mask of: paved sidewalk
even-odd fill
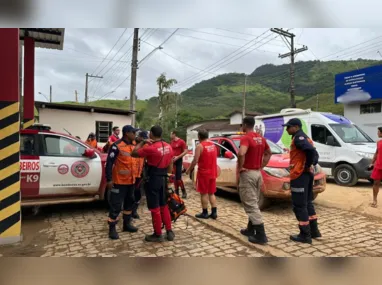
[[[313,257],[334,256],[342,257],[349,256],[382,256],[382,220],[370,217],[344,210],[320,206],[316,207],[319,218],[319,225],[323,238],[314,240],[312,245],[295,243],[289,240],[289,234],[298,233],[298,227],[290,203],[286,202],[284,203],[278,203],[270,208],[263,212],[265,227],[269,242],[267,246],[256,245],[255,247],[263,252],[277,256]],[[201,220],[202,223],[208,224],[218,229],[223,229],[232,236],[244,241],[248,240],[239,233],[240,229],[246,226],[247,218],[237,196],[233,194],[223,194],[224,198],[218,196],[218,220]],[[187,183],[190,195],[187,204],[192,214],[200,212],[199,194],[194,191],[191,183]]]

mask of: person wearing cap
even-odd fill
[[[173,161],[173,151],[170,145],[162,140],[162,128],[159,126],[153,126],[150,131],[150,139],[144,140],[137,145],[133,152],[133,157],[146,157],[148,182],[146,189],[146,193],[147,205],[151,213],[154,232],[152,235],[146,235],[144,239],[148,242],[163,242],[162,229],[162,222],[166,229],[166,237],[168,241],[174,241],[175,235],[172,230],[171,216],[166,199],[166,190],[167,176],[172,173]],[[149,146],[144,147],[145,143]]]
[[[108,154],[105,171],[107,183],[107,189],[110,195],[109,200],[110,206],[108,222],[109,226],[109,239],[118,239],[119,237],[116,228],[123,203],[123,232],[137,232],[138,228],[132,225],[132,213],[134,201],[135,179],[134,167],[135,163],[132,153],[135,146],[136,129],[130,125],[125,125],[122,130],[122,139],[118,140],[112,145]]]
[[[91,147],[93,148],[97,148],[97,143],[96,136],[93,132],[91,133],[90,133],[85,143]]]
[[[311,244],[313,238],[321,237],[321,234],[318,228],[317,217],[313,203],[313,181],[314,183],[313,165],[316,165],[318,161],[318,154],[313,144],[313,141],[303,132],[301,121],[297,118],[293,118],[283,125],[286,129],[288,134],[292,136],[292,140],[290,150],[290,180],[293,210],[299,223],[300,234],[296,235],[291,235],[290,238],[292,241]]]
[[[135,168],[134,166],[136,180],[135,185],[134,197],[134,201],[132,217],[135,219],[139,219],[140,217],[138,213],[137,213],[140,202],[142,195],[141,196],[142,183],[143,179],[145,176],[145,158],[141,157],[133,159],[135,160]],[[142,130],[138,134],[135,140],[136,144],[138,144],[143,141],[149,139],[148,134],[147,132]],[[148,145],[146,144],[142,147],[147,147]]]
[[[254,117],[244,117],[242,125],[242,129],[245,134],[241,137],[238,157],[239,187],[239,194],[245,211],[248,216],[248,221],[247,228],[240,230],[241,234],[247,236],[249,242],[259,244],[264,244],[268,242],[265,230],[261,212],[258,205],[259,197],[263,182],[261,171],[268,163],[272,154],[269,146],[265,138],[264,138],[254,131],[255,121]]]

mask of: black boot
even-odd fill
[[[166,237],[168,241],[173,241],[175,237],[175,235],[173,231],[171,230],[166,232]]]
[[[268,240],[265,233],[264,223],[259,225],[253,225],[254,230],[254,234],[249,236],[248,240],[252,243],[260,244],[262,245],[267,243],[268,241]]]
[[[132,225],[131,223],[132,219],[132,215],[125,215],[124,213],[123,218],[123,231],[126,232],[131,232],[133,233],[138,231],[138,228]]]
[[[290,238],[293,241],[302,243],[306,243],[311,244],[312,242],[310,227],[311,226],[307,225],[303,226],[299,225],[300,233],[297,235],[291,235]]]
[[[199,214],[196,214],[195,217],[201,219],[207,219],[209,218],[208,211],[207,209],[203,209],[203,212]]]
[[[116,227],[117,222],[108,222],[109,226],[109,238],[113,240],[119,239],[119,236],[117,232]]]
[[[187,194],[185,189],[183,187],[182,192],[182,199],[187,199]]]
[[[318,238],[322,237],[322,236],[318,228],[318,226],[317,219],[313,220],[310,220],[310,224],[311,238]]]
[[[138,202],[134,203],[132,213],[132,217],[135,219],[140,219],[140,217],[138,213],[137,212],[139,204],[139,202],[137,203]]]
[[[217,209],[218,208],[214,207],[212,209],[211,215],[210,213],[209,218],[215,219],[216,221],[217,217]]]
[[[156,235],[155,233],[151,235],[146,235],[145,237],[145,241],[150,242],[163,242],[164,240],[162,235]]]
[[[245,236],[250,237],[248,236],[254,235],[254,228],[251,222],[250,221],[249,219],[247,226],[247,228],[243,229],[240,230],[240,233]]]

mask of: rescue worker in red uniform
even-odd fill
[[[185,187],[182,178],[183,157],[187,154],[188,150],[185,141],[178,137],[176,131],[171,132],[171,146],[174,153],[174,157],[173,159],[175,171],[175,180],[174,185],[176,194],[179,195],[179,187],[181,188],[182,192],[182,198],[185,199],[187,198],[187,195]]]
[[[239,187],[239,194],[245,211],[248,216],[248,223],[247,228],[240,230],[241,234],[247,236],[249,242],[260,244],[264,244],[268,242],[265,230],[261,212],[258,205],[260,192],[263,184],[261,169],[263,169],[268,163],[272,154],[269,146],[265,138],[264,138],[254,131],[255,121],[254,117],[245,117],[243,120],[242,129],[246,134],[241,137],[238,157]]]
[[[116,225],[123,205],[123,231],[132,232],[137,232],[138,228],[132,225],[132,212],[134,200],[135,181],[134,168],[135,164],[132,154],[135,144],[134,142],[136,129],[129,125],[123,127],[122,132],[123,137],[112,145],[108,154],[105,171],[107,183],[107,188],[110,194],[109,199],[110,203],[109,220],[108,218],[109,230],[109,239],[118,239],[119,236],[116,230]]]
[[[290,149],[290,180],[293,208],[296,217],[299,222],[300,233],[297,235],[291,235],[290,238],[292,241],[311,244],[312,242],[312,238],[318,238],[322,236],[318,228],[317,217],[313,203],[313,185],[314,181],[313,166],[317,164],[318,160],[318,154],[311,139],[302,131],[302,124],[300,120],[296,118],[293,118],[283,125],[286,129],[288,134],[292,136],[292,141]]]
[[[134,166],[136,180],[135,185],[134,198],[134,202],[133,211],[132,215],[134,219],[139,219],[140,217],[138,213],[137,214],[138,209],[142,196],[142,191],[141,193],[142,185],[142,179],[144,178],[145,174],[144,172],[145,168],[145,158],[141,157],[137,158],[135,158],[135,168]],[[136,144],[138,144],[143,141],[149,139],[148,134],[146,131],[140,131],[137,137],[136,138]],[[147,144],[146,144],[142,147],[146,147],[149,145]]]
[[[113,131],[112,135],[109,137],[107,142],[104,146],[102,150],[105,154],[106,153],[108,152],[111,145],[120,139],[119,137],[120,131],[119,127],[118,126],[114,126],[112,129]]]
[[[217,209],[215,193],[216,191],[217,165],[217,149],[214,143],[208,140],[208,132],[205,130],[198,130],[198,138],[200,142],[195,150],[195,155],[193,160],[189,168],[187,169],[186,173],[188,176],[194,168],[197,163],[198,166],[196,184],[196,189],[201,195],[201,199],[202,213],[194,215],[197,218],[207,219],[210,218],[217,219]],[[208,201],[211,205],[211,213],[212,214],[208,215]]]
[[[150,131],[150,139],[140,142],[133,151],[133,157],[142,157],[146,158],[147,164],[147,170],[148,182],[146,186],[146,194],[147,204],[152,216],[152,220],[154,231],[153,235],[146,235],[145,240],[148,242],[163,242],[162,229],[162,222],[166,229],[166,237],[168,241],[173,241],[175,236],[172,230],[171,217],[169,209],[167,205],[166,196],[166,188],[167,176],[172,170],[172,166],[173,152],[171,146],[162,140],[162,128],[159,126],[153,126]],[[146,148],[143,147],[146,143],[150,144]]]

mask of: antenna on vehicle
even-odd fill
[[[73,135],[66,129],[64,127],[63,130],[64,130],[71,136]]]

